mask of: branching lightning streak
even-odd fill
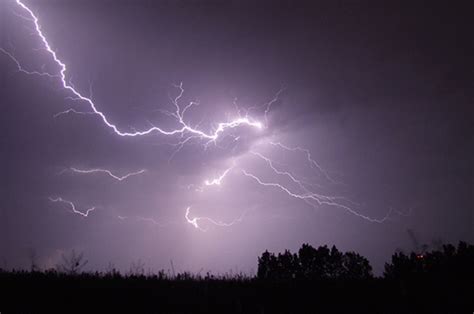
[[[2,51],[6,54],[16,63],[19,70],[27,74],[38,74],[44,76],[55,77],[59,78],[63,88],[68,91],[78,100],[86,102],[90,107],[93,113],[99,116],[105,125],[114,131],[114,133],[120,136],[133,137],[146,135],[155,132],[165,135],[178,135],[188,133],[198,137],[212,142],[217,140],[221,133],[228,129],[234,128],[243,125],[249,126],[258,129],[263,129],[263,124],[248,117],[240,117],[228,122],[220,122],[212,133],[208,133],[192,127],[184,121],[184,113],[196,103],[190,102],[183,110],[176,102],[182,97],[184,91],[181,84],[176,86],[180,89],[179,95],[175,98],[174,103],[176,110],[172,115],[176,118],[180,126],[179,128],[170,130],[165,130],[159,127],[155,126],[142,131],[127,132],[119,130],[117,126],[110,122],[104,113],[98,109],[96,105],[92,99],[81,94],[66,78],[67,66],[57,55],[56,51],[52,49],[50,44],[42,30],[41,26],[37,17],[32,10],[28,7],[20,0],[15,1],[22,9],[28,13],[34,26],[36,33],[40,38],[45,50],[51,55],[54,61],[60,69],[59,74],[54,75],[38,72],[29,72],[23,69],[17,59],[11,54],[2,49]]]
[[[203,183],[207,186],[217,185],[221,185],[222,181],[227,175],[235,166],[235,162],[231,167],[227,168],[221,175],[216,178],[212,179],[206,179]]]
[[[279,100],[280,95],[284,92],[286,88],[285,89],[284,87],[279,90],[276,93],[273,98],[269,101],[265,103],[259,105],[255,105],[244,109],[239,108],[238,104],[237,103],[237,99],[234,99],[233,104],[236,109],[239,116],[241,111],[244,110],[247,116],[251,111],[261,108],[264,108],[264,116],[265,124],[268,125],[268,114],[271,109],[272,105]]]
[[[135,172],[132,172],[122,176],[120,176],[113,174],[110,170],[97,168],[95,169],[80,169],[72,167],[71,166],[70,170],[76,173],[85,174],[100,173],[104,173],[116,180],[121,181],[122,181],[132,176],[138,175],[143,173],[147,170],[143,169]]]
[[[96,209],[96,207],[92,207],[86,210],[86,212],[82,212],[77,210],[75,204],[72,202],[64,199],[60,197],[54,198],[50,197],[49,200],[52,202],[58,202],[66,204],[70,206],[73,213],[78,214],[84,217],[88,217],[89,213]]]
[[[353,204],[358,205],[358,204],[344,197],[338,196],[327,196],[317,193],[312,192],[305,186],[311,184],[305,182],[301,179],[297,179],[296,176],[288,171],[283,171],[276,168],[274,161],[258,152],[250,151],[250,155],[251,154],[258,157],[266,162],[273,171],[277,174],[286,176],[300,188],[308,195],[313,195],[317,198],[321,200],[333,201],[342,200],[349,202]]]
[[[266,107],[264,113],[264,118],[267,125],[268,123],[268,113],[270,110],[273,104],[277,101],[278,101],[280,95],[285,89],[286,88],[282,88],[276,93],[275,97],[266,104]]]
[[[366,220],[370,222],[381,223],[385,222],[389,217],[392,211],[390,209],[386,216],[380,219],[373,218],[362,214],[356,211],[350,207],[346,205],[338,203],[332,200],[328,197],[321,198],[314,194],[300,194],[292,192],[290,189],[281,184],[273,182],[266,182],[261,179],[255,175],[245,170],[241,170],[244,175],[253,179],[259,184],[263,186],[272,187],[278,188],[283,191],[290,196],[294,198],[300,199],[304,201],[315,201],[319,205],[323,205],[334,206],[343,209],[352,214],[356,216]]]
[[[72,113],[82,115],[96,114],[93,112],[86,112],[78,111],[72,108],[69,109],[64,111],[62,111],[53,115],[54,118],[56,118],[62,115],[69,114],[67,113]]]
[[[190,211],[191,207],[187,207],[186,209],[185,216],[186,221],[197,229],[204,232],[208,230],[207,228],[203,228],[199,225],[199,221],[206,221],[214,225],[221,227],[228,227],[232,226],[237,223],[241,222],[246,213],[246,211],[238,218],[228,223],[214,220],[214,219],[207,217],[195,217],[191,219],[190,216]]]
[[[51,57],[55,65],[59,68],[58,73],[52,74],[47,72],[31,71],[25,69],[14,55],[1,47],[0,50],[14,62],[19,72],[29,75],[34,75],[55,79],[59,79],[62,89],[68,92],[68,99],[79,102],[86,103],[91,111],[81,111],[70,109],[57,113],[54,117],[69,113],[98,115],[102,122],[117,135],[123,137],[136,137],[156,133],[167,136],[177,136],[181,140],[175,145],[177,148],[171,158],[188,142],[195,139],[205,141],[205,146],[216,142],[228,130],[243,126],[259,129],[268,128],[268,114],[272,106],[278,99],[284,88],[280,89],[272,100],[262,105],[248,108],[243,116],[234,100],[237,110],[237,117],[215,124],[211,131],[205,132],[198,126],[192,126],[185,118],[186,112],[200,103],[192,101],[183,107],[179,105],[185,91],[182,83],[175,85],[179,92],[177,96],[171,99],[174,111],[159,110],[176,120],[177,128],[167,130],[152,124],[149,128],[140,130],[124,131],[110,121],[104,112],[100,110],[96,103],[92,100],[92,96],[87,97],[77,90],[71,82],[70,75],[67,75],[67,65],[58,57],[57,53],[51,46],[44,33],[37,17],[33,11],[20,0],[15,0],[16,4],[27,14],[20,16],[34,25],[34,33],[41,39],[42,47]],[[314,207],[318,205],[327,205],[337,207],[368,221],[380,223],[388,219],[391,211],[383,219],[375,219],[362,214],[347,205],[350,201],[344,198],[335,196],[328,196],[312,192],[308,187],[309,183],[297,178],[292,172],[280,170],[271,159],[259,153],[250,152],[255,156],[265,161],[274,173],[279,176],[285,176],[298,186],[302,193],[294,192],[287,186],[276,182],[267,182],[246,170],[242,169],[243,175],[251,178],[261,185],[280,189],[288,195],[294,198],[300,199]],[[327,181],[333,183],[338,183],[313,159],[309,150],[301,147],[290,147],[278,142],[270,142],[270,144],[287,151],[304,153],[311,167],[318,170]],[[198,217],[190,218],[190,207],[186,207],[185,218],[187,222],[202,231],[207,231],[198,224],[202,220],[217,226],[227,227],[241,221],[245,213],[239,218],[229,223],[217,221],[207,217]],[[104,173],[116,180],[122,181],[132,176],[143,173],[145,169],[122,176],[118,176],[105,169],[84,169],[70,168],[74,172],[87,174],[94,173]],[[53,202],[61,202],[69,205],[74,213],[87,217],[96,207],[89,208],[86,212],[77,211],[75,206],[72,202],[59,198],[49,198]],[[233,165],[216,178],[203,181],[206,186],[221,185],[223,180],[234,167]],[[249,117],[249,111],[259,109],[263,110],[264,123]],[[119,220],[127,218],[119,216]],[[146,218],[141,219],[154,222]]]
[[[23,68],[20,62],[15,57],[12,53],[9,52],[2,48],[0,48],[0,52],[4,53],[6,55],[16,64],[18,71],[28,75],[35,75],[47,77],[52,78],[59,78],[60,76],[55,74],[51,74],[47,72],[31,71],[29,71]]]
[[[305,153],[306,157],[312,168],[316,168],[320,173],[322,173],[325,178],[332,183],[339,183],[332,178],[331,178],[325,170],[312,158],[311,153],[308,149],[300,147],[289,147],[279,142],[269,142],[271,145],[279,147],[285,150],[294,152],[297,151]]]

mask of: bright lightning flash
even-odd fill
[[[259,130],[268,127],[268,113],[284,88],[279,91],[271,101],[261,106],[256,106],[248,108],[243,116],[237,105],[237,117],[214,125],[212,131],[206,132],[186,122],[185,113],[198,103],[192,101],[183,107],[179,104],[184,92],[182,83],[175,85],[179,92],[177,96],[171,100],[174,107],[173,111],[159,110],[165,114],[173,118],[177,124],[174,129],[166,129],[153,125],[147,129],[128,131],[124,131],[110,121],[104,113],[92,99],[92,96],[87,97],[77,90],[67,78],[67,66],[58,56],[51,46],[44,33],[37,17],[32,10],[20,0],[15,0],[16,4],[25,12],[21,17],[33,24],[35,33],[40,38],[43,48],[50,56],[59,69],[59,73],[53,74],[47,72],[31,71],[25,69],[13,54],[1,48],[0,51],[10,58],[16,65],[19,72],[29,75],[36,75],[59,80],[61,87],[69,93],[68,99],[86,104],[89,110],[84,112],[70,109],[57,113],[54,118],[68,113],[97,115],[106,127],[110,128],[116,135],[124,137],[132,137],[143,136],[154,133],[167,136],[175,136],[181,138],[176,145],[177,149],[173,154],[180,150],[185,144],[194,139],[204,141],[206,148],[209,143],[216,143],[221,136],[225,136],[226,131],[243,126]],[[300,190],[296,192],[287,185],[272,181],[267,181],[245,169],[241,168],[241,173],[263,186],[277,188],[293,198],[299,199],[314,207],[324,205],[337,207],[367,221],[381,223],[388,219],[391,211],[383,219],[375,219],[362,214],[354,209],[349,203],[354,203],[342,197],[328,196],[310,191],[310,184],[289,171],[281,170],[274,161],[260,153],[250,151],[250,154],[264,161],[275,176],[279,178],[284,177]],[[304,153],[311,168],[316,169],[321,176],[331,183],[338,183],[328,175],[318,163],[313,159],[309,150],[299,147],[290,147],[278,142],[269,142],[274,146],[286,151]],[[218,226],[229,227],[242,220],[243,215],[229,224],[206,217],[198,217],[190,218],[190,207],[186,207],[185,220],[197,229],[207,231],[198,223],[205,222]],[[85,169],[71,168],[72,172],[84,174],[103,173],[118,181],[122,181],[132,176],[142,174],[145,170],[134,172],[119,176],[106,169]],[[224,179],[236,165],[234,164],[217,177],[203,181],[205,186],[218,186],[222,184]],[[75,206],[72,202],[59,198],[49,198],[53,202],[61,202],[69,205],[74,213],[87,217],[96,207],[89,208],[86,212],[77,211]],[[258,109],[262,109],[265,124],[249,116],[249,111]],[[154,222],[146,217],[141,219]],[[128,217],[118,216],[122,220]],[[238,140],[238,136],[234,139]]]
[[[229,227],[234,225],[237,223],[241,222],[246,213],[245,211],[239,218],[238,218],[228,223],[214,220],[214,219],[207,217],[198,217],[190,218],[190,211],[191,207],[187,207],[186,209],[185,216],[186,221],[197,229],[204,232],[208,230],[207,228],[204,228],[199,225],[199,221],[204,221],[220,227]]]
[[[111,172],[110,170],[97,168],[99,169],[80,169],[72,167],[71,166],[70,170],[76,173],[85,174],[104,173],[109,176],[116,180],[121,181],[122,181],[132,176],[135,176],[143,173],[147,170],[144,169],[121,176],[116,175]]]
[[[50,55],[60,70],[58,74],[53,74],[38,72],[30,72],[21,67],[21,63],[10,53],[2,49],[1,51],[11,58],[17,64],[18,70],[26,74],[35,74],[55,78],[59,78],[63,88],[72,94],[71,99],[84,102],[89,105],[91,112],[99,116],[105,125],[114,131],[115,134],[126,137],[133,137],[146,135],[152,133],[158,133],[164,135],[187,135],[188,138],[199,138],[211,142],[215,142],[224,131],[241,126],[248,126],[257,129],[262,129],[264,124],[247,116],[237,118],[227,122],[220,122],[212,132],[208,133],[192,127],[184,120],[186,111],[197,103],[191,102],[182,109],[178,103],[184,92],[182,83],[176,86],[181,91],[174,101],[175,111],[168,113],[177,120],[179,127],[175,129],[166,130],[156,126],[140,131],[127,132],[119,130],[119,128],[109,120],[103,112],[99,110],[94,101],[77,90],[66,78],[67,67],[65,63],[59,59],[55,50],[53,50],[42,30],[41,26],[37,17],[32,10],[25,5],[21,0],[16,0],[16,2],[28,15],[26,19],[31,20],[34,25],[35,31],[41,40],[44,48]]]
[[[284,192],[291,197],[302,200],[313,207],[324,205],[340,208],[358,217],[370,222],[378,223],[382,223],[389,219],[393,210],[389,209],[388,213],[384,217],[379,219],[370,217],[359,212],[347,204],[358,205],[358,204],[344,197],[334,196],[329,196],[318,193],[312,192],[308,189],[307,184],[302,179],[298,179],[295,174],[291,173],[291,172],[278,169],[274,161],[260,153],[254,152],[250,152],[250,153],[266,162],[266,163],[275,175],[287,177],[291,182],[298,186],[301,192],[294,192],[289,186],[276,182],[269,182],[262,179],[256,175],[244,169],[241,170],[243,175],[253,179],[254,181],[263,186],[276,188]],[[305,152],[308,156],[308,160],[313,164],[312,160],[308,151],[304,149],[296,149]],[[281,144],[278,144],[279,146],[287,148],[287,147]],[[318,164],[317,169],[321,169]]]
[[[223,180],[227,175],[235,166],[235,161],[234,161],[232,166],[226,169],[221,175],[216,178],[212,179],[207,179],[203,182],[206,186],[210,186],[217,185],[217,186],[221,185],[221,184]]]
[[[64,199],[60,197],[54,198],[50,197],[49,200],[56,203],[57,202],[67,204],[71,209],[73,213],[80,215],[84,217],[88,217],[89,213],[95,210],[96,208],[97,207],[92,207],[83,212],[77,210],[75,204],[72,202]]]

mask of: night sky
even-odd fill
[[[121,132],[141,132],[155,126],[167,131],[184,127],[173,114],[181,83],[184,92],[177,102],[181,110],[193,103],[183,116],[185,125],[204,134],[219,134],[214,141],[187,130],[170,136],[154,132],[141,136],[120,136],[92,111],[90,105],[63,88],[60,77],[25,74],[17,68],[55,75],[61,70],[43,44],[27,11],[13,0],[0,0],[0,144],[0,267],[29,267],[29,256],[34,250],[42,268],[54,267],[72,248],[83,253],[89,261],[87,269],[104,270],[110,262],[125,272],[139,258],[150,270],[169,269],[171,259],[177,271],[254,273],[259,255],[264,251],[297,250],[303,243],[336,245],[341,250],[353,250],[368,257],[378,274],[395,250],[414,250],[407,229],[414,231],[420,243],[474,241],[474,131],[474,49],[472,12],[466,2],[445,3],[384,1],[92,1],[24,0],[24,4],[38,17],[42,31],[59,59],[67,65],[66,80],[79,94],[92,99],[97,108]],[[246,122],[216,132],[220,123],[229,123],[239,118]],[[79,173],[73,169],[85,171],[96,169],[109,170],[114,177],[105,172]],[[210,183],[225,173],[219,185]],[[122,181],[116,178],[137,172]],[[74,203],[76,214],[67,201]],[[305,149],[312,154],[308,161]]]

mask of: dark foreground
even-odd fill
[[[196,280],[189,278],[170,280],[153,278],[106,276],[99,278],[92,275],[73,276],[54,274],[42,274],[10,273],[1,275],[1,313],[19,312],[24,313],[53,312],[81,312],[85,313],[98,311],[113,312],[117,311],[155,313],[472,313],[474,302],[473,288],[460,283],[439,283],[435,282],[407,285],[376,279],[364,282],[320,282],[302,281],[274,282],[254,280],[218,280],[208,279]]]
[[[258,275],[254,278],[242,276],[224,277],[205,276],[197,277],[186,274],[171,276],[161,273],[155,275],[129,274],[124,276],[113,270],[106,273],[82,273],[77,271],[78,259],[68,268],[46,271],[0,271],[0,313],[33,313],[46,312],[77,313],[102,312],[157,313],[474,313],[474,246],[460,243],[458,247],[444,246],[442,250],[421,254],[394,254],[391,262],[386,264],[384,275],[380,278],[373,278],[369,264],[362,257],[323,247],[316,249],[306,245],[296,255],[289,252],[276,255],[266,252],[259,258]]]

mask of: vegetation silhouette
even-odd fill
[[[57,270],[66,274],[73,275],[78,274],[84,267],[89,262],[86,260],[84,260],[84,256],[83,253],[76,253],[74,249],[73,249],[69,256],[62,254],[62,263],[61,263],[56,266]]]
[[[283,253],[275,254],[265,251],[258,260],[258,270],[257,277],[260,279],[281,279],[285,280],[292,279],[302,279],[302,278],[315,280],[326,279],[331,279],[366,280],[372,278],[372,268],[368,260],[364,257],[354,252],[341,253],[334,245],[330,250],[327,246],[320,246],[317,250],[308,244],[303,244],[298,253],[294,254],[287,250]]]
[[[49,312],[88,312],[205,313],[471,313],[474,309],[474,246],[461,241],[457,246],[443,245],[439,250],[407,253],[397,252],[393,254],[391,261],[386,263],[383,277],[374,277],[369,261],[364,257],[354,252],[341,252],[335,247],[320,246],[315,248],[305,243],[294,255],[289,250],[276,254],[265,251],[258,259],[258,271],[255,277],[242,274],[226,274],[222,275],[163,272],[145,274],[145,264],[140,260],[134,262],[126,274],[119,273],[113,264],[109,264],[107,272],[86,272],[82,270],[87,262],[82,255],[75,252],[63,257],[62,263],[55,269],[39,271],[37,264],[32,265],[31,270],[0,270],[0,311],[4,313],[17,312],[24,313]]]

